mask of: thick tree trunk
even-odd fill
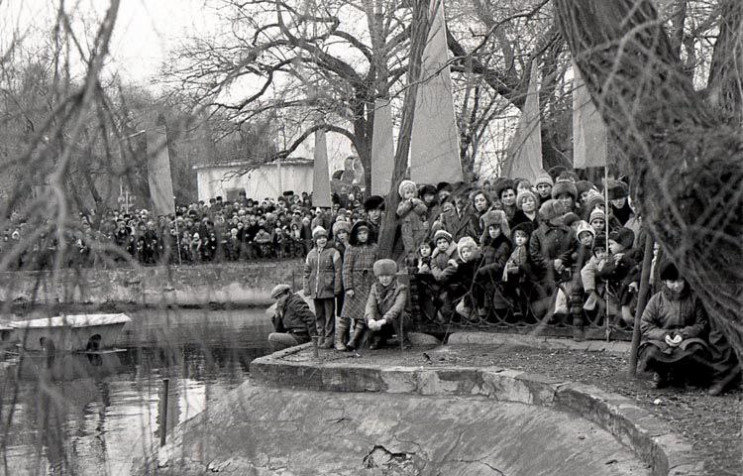
[[[740,356],[743,352],[743,190],[743,143],[739,129],[728,125],[694,88],[648,0],[555,0],[562,32],[572,51],[575,61],[619,151],[630,162],[632,185],[639,208],[655,237],[705,303],[712,319],[719,323]]]
[[[399,185],[404,178],[410,146],[418,83],[420,77],[422,58],[429,29],[428,7],[430,3],[426,0],[413,0],[414,10],[408,76],[408,82],[403,105],[403,113],[395,157],[392,181],[386,204],[386,211],[383,221],[379,241],[380,257],[390,258],[392,254],[398,222],[396,211],[400,198],[397,192]]]
[[[743,127],[743,86],[741,74],[743,70],[743,2],[739,0],[724,0],[721,2],[719,35],[713,51],[708,84],[708,94],[709,102],[721,112],[722,118],[738,128]]]

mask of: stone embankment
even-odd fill
[[[185,307],[197,307],[211,305],[234,307],[264,306],[270,304],[270,290],[276,283],[283,282],[293,284],[295,289],[301,288],[302,278],[301,260],[284,261],[275,261],[181,266],[102,269],[62,270],[56,278],[49,272],[9,272],[0,274],[0,301],[19,306],[49,305],[66,306],[101,306],[115,308],[128,306],[145,307],[174,306]]]
[[[703,475],[703,465],[688,443],[674,433],[669,425],[625,398],[588,386],[498,367],[455,367],[442,368],[405,366],[403,354],[367,352],[359,358],[340,358],[331,353],[317,359],[306,345],[254,360],[251,366],[251,379],[204,413],[176,429],[167,446],[141,466],[141,474],[202,474],[206,471],[231,474],[446,475]],[[442,348],[430,346],[426,352],[432,356]]]

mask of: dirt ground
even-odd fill
[[[695,451],[704,456],[708,474],[718,476],[743,476],[743,457],[741,407],[743,403],[743,392],[739,387],[719,397],[708,396],[704,389],[692,388],[653,389],[650,385],[650,374],[639,374],[636,380],[629,377],[627,357],[614,353],[577,350],[535,348],[503,344],[499,345],[449,345],[437,347],[416,347],[402,352],[398,349],[367,350],[358,354],[323,351],[326,361],[342,360],[349,358],[372,361],[377,365],[389,360],[390,365],[442,367],[453,366],[495,366],[531,372],[566,380],[588,384],[632,399],[638,404],[677,427],[677,431],[693,444]]]

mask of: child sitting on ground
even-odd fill
[[[408,295],[407,286],[399,282],[396,277],[397,267],[395,261],[388,259],[382,259],[374,262],[373,269],[377,282],[372,285],[366,305],[365,312],[366,325],[369,331],[369,348],[373,350],[385,345],[388,338],[397,332],[399,338],[404,340],[403,331]]]

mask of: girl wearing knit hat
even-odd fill
[[[371,287],[374,281],[372,272],[374,264],[377,259],[378,249],[377,244],[370,241],[368,223],[364,221],[358,221],[352,228],[349,241],[349,246],[344,257],[343,268],[343,287],[345,291],[344,305],[341,315],[336,324],[336,332],[335,349],[343,352],[349,347],[354,350],[360,346],[365,326],[364,316],[366,301]],[[352,329],[353,334],[346,345],[346,333]]]
[[[445,230],[438,230],[434,235],[434,243],[436,247],[433,252],[431,262],[431,271],[436,281],[446,283],[455,272],[456,268],[453,264],[458,257],[457,244],[452,239],[452,235]]]
[[[415,183],[409,180],[403,180],[400,184],[398,190],[401,200],[397,208],[397,215],[400,221],[402,240],[406,256],[410,258],[414,257],[419,243],[423,241],[427,235],[428,231],[426,217],[428,209],[422,200],[416,197],[417,187]]]
[[[328,349],[333,347],[334,343],[335,315],[335,298],[342,292],[342,262],[340,254],[333,246],[328,244],[328,233],[323,227],[319,226],[312,230],[312,235],[315,245],[306,257],[304,268],[303,283],[303,288],[305,295],[311,297],[314,303],[317,327],[317,333],[322,338],[321,346]]]
[[[404,328],[408,298],[408,287],[396,279],[397,266],[394,260],[382,259],[374,263],[373,270],[377,280],[371,287],[365,309],[364,317],[369,331],[369,348],[373,350],[385,345],[388,338],[397,333],[399,339],[405,340]]]

